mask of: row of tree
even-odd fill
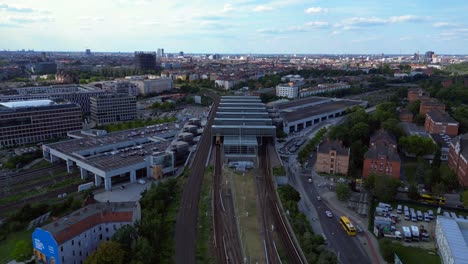
[[[315,147],[322,141],[324,137],[327,132],[327,128],[321,128],[314,136],[298,154],[298,161],[302,164],[304,164],[309,158]]]
[[[132,121],[120,122],[103,126],[97,128],[102,129],[104,129],[109,132],[112,132],[124,130],[135,128],[143,127],[153,125],[165,123],[172,122],[176,121],[178,119],[175,117],[166,117],[155,119],[148,118],[147,120],[139,119]]]
[[[289,211],[288,217],[293,229],[307,260],[309,263],[328,264],[338,263],[338,260],[335,254],[325,248],[324,243],[324,238],[320,235],[315,235],[305,214],[299,211],[297,204],[301,198],[299,193],[290,185],[286,185],[278,188],[278,193],[284,208],[284,209]]]

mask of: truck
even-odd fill
[[[391,218],[385,217],[383,217],[375,216],[374,221],[374,226],[387,229],[390,230],[393,223]]]
[[[406,242],[411,242],[412,240],[412,235],[409,227],[407,226],[402,226],[402,229],[405,243]]]
[[[419,229],[417,226],[412,225],[411,228],[412,240],[415,241],[419,241],[420,238]]]
[[[392,208],[390,204],[386,204],[386,203],[379,202],[378,207],[387,209],[387,211],[392,211]]]
[[[401,240],[402,238],[401,232],[399,231],[394,231],[396,232],[388,233],[384,234],[384,237],[393,238],[397,240]]]
[[[388,214],[388,210],[384,208],[378,207],[377,208],[376,206],[375,215],[380,216],[387,216]]]

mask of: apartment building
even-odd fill
[[[422,89],[420,88],[409,88],[408,91],[407,98],[409,102],[413,102],[418,100],[423,101],[431,100],[430,99],[430,94]]]
[[[89,255],[98,248],[101,243],[110,240],[117,230],[126,225],[133,225],[136,221],[141,219],[141,209],[138,202],[122,202],[114,203],[109,202],[103,203],[91,204],[40,228],[36,228],[32,235],[33,252],[34,256],[39,263],[82,264]]]
[[[458,135],[459,123],[455,120],[447,113],[438,109],[434,109],[426,114],[425,124],[424,127],[427,132],[432,133],[442,134],[446,134],[450,136],[454,136]]]
[[[347,175],[349,168],[350,148],[344,147],[341,142],[333,140],[328,140],[323,143],[319,145],[317,152],[317,158],[315,166],[315,170],[320,173]]]
[[[280,97],[284,97],[288,98],[293,99],[298,97],[299,86],[293,82],[288,82],[290,83],[286,83],[277,85],[276,90],[276,96]]]
[[[66,137],[68,131],[78,130],[82,128],[82,115],[80,107],[76,104],[64,101],[43,99],[45,100],[16,101],[0,103],[0,147],[10,147],[20,145],[42,142],[53,139]]]
[[[389,134],[384,130],[379,130],[371,137],[370,141],[370,145],[368,150],[364,156],[363,173],[363,177],[366,178],[372,173],[380,175],[389,175],[393,177],[398,179],[400,178],[401,160],[398,154],[397,149],[396,139]]]
[[[442,112],[445,111],[445,104],[442,103],[435,99],[430,99],[432,100],[421,102],[419,112],[421,115],[425,115],[429,112],[436,109],[442,111]]]
[[[156,77],[150,76],[150,77],[146,79],[142,78],[137,78],[141,76],[131,76],[125,78],[137,86],[137,90],[139,95],[145,95],[155,93],[162,93],[162,92],[171,90],[173,87],[173,81],[171,78],[165,77]]]
[[[125,94],[105,94],[107,95],[102,95],[91,97],[91,121],[98,125],[102,125],[116,122],[134,120],[137,116],[136,97]]]
[[[448,165],[451,170],[454,171],[458,178],[461,185],[465,187],[468,186],[468,133],[466,134],[460,135],[451,140],[449,146]]]

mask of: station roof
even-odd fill
[[[46,99],[42,100],[32,100],[18,101],[4,102],[0,103],[0,105],[1,105],[8,108],[16,108],[33,107],[37,107],[54,105],[55,103],[54,101]]]
[[[295,108],[307,105],[308,104],[315,104],[323,101],[324,102],[330,101],[331,100],[330,98],[318,97],[309,97],[307,98],[301,99],[289,101],[290,102],[280,103],[275,106],[280,110],[282,110],[290,108]]]
[[[258,144],[256,136],[225,136],[224,139],[223,144],[227,146],[257,146]]]

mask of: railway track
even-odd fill
[[[198,213],[198,205],[205,168],[212,140],[211,129],[216,111],[219,104],[219,97],[215,97],[214,103],[209,115],[207,122],[192,163],[191,172],[186,181],[182,194],[180,207],[177,215],[175,229],[175,263],[180,264],[196,264],[196,237]]]
[[[223,163],[221,155],[220,145],[215,145],[213,152],[215,159],[214,177],[212,197],[213,203],[214,242],[215,252],[216,250],[217,263],[230,263],[235,264],[244,262],[241,250],[241,244],[238,235],[234,206],[230,189],[223,188],[222,183],[222,171]]]
[[[56,171],[62,170],[66,168],[64,164],[60,163],[61,164],[55,164],[47,167],[31,170],[29,170],[25,172],[19,172],[8,175],[1,175],[0,178],[0,187],[9,185],[13,185],[22,183],[36,179],[37,179],[44,176],[49,176],[49,173],[53,173]]]
[[[259,187],[261,192],[264,192],[264,194],[259,193],[259,199],[263,199],[264,207],[264,217],[269,215],[269,218],[262,223],[267,226],[271,225],[281,240],[282,244],[286,250],[288,258],[288,263],[296,263],[300,264],[307,263],[303,258],[299,249],[291,233],[292,233],[288,226],[285,218],[279,205],[274,184],[272,178],[270,161],[267,142],[259,149],[260,164],[263,170],[264,178],[263,187]],[[275,243],[271,235],[265,235],[265,254],[268,255],[267,263],[282,263],[278,256]],[[267,229],[265,234],[269,233]],[[270,260],[273,262],[268,262]]]

